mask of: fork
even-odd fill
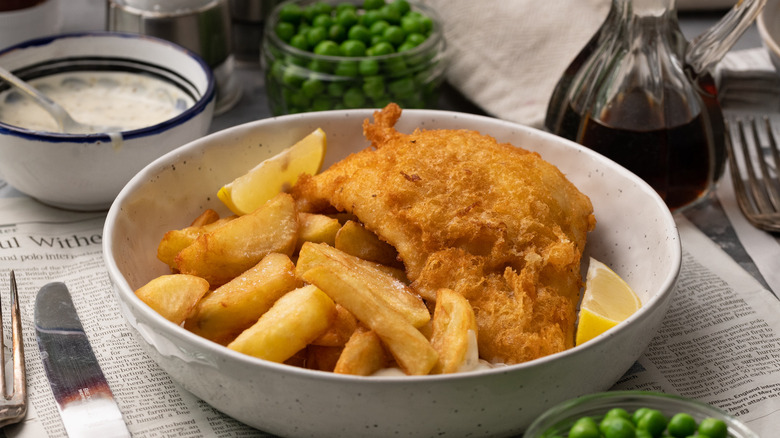
[[[752,116],[734,118],[726,121],[726,125],[729,132],[729,165],[738,205],[748,221],[758,228],[772,232],[780,232],[780,177],[777,172],[780,168],[780,150],[778,146],[778,136],[768,116],[761,117],[761,122]],[[773,163],[769,163],[766,155],[770,155]],[[764,152],[767,147],[770,152]]]
[[[26,373],[24,359],[23,339],[22,338],[20,309],[18,303],[17,285],[13,269],[10,274],[10,282],[11,296],[10,301],[12,310],[11,321],[13,352],[13,390],[11,394],[7,394],[5,374],[5,350],[2,326],[2,310],[0,306],[0,388],[2,392],[2,399],[0,399],[0,427],[19,422],[25,416],[27,409],[26,384]]]

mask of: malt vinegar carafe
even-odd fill
[[[742,0],[714,27],[691,42],[686,41],[680,30],[673,0],[612,0],[611,8],[602,26],[569,66],[555,88],[548,106],[545,125],[551,132],[584,145],[612,159],[641,177],[657,191],[671,210],[678,210],[693,204],[707,194],[722,172],[725,161],[725,143],[723,117],[717,98],[717,90],[708,69],[720,60],[759,13],[766,0]]]

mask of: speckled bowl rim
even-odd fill
[[[213,142],[214,135],[224,135],[228,132],[239,132],[267,124],[326,113],[359,120],[373,116],[375,109],[354,109],[285,115],[246,123],[215,133],[192,142],[162,156],[147,166],[129,181],[117,197],[109,210],[105,223],[103,246],[104,260],[108,271],[116,283],[115,290],[128,305],[132,304],[135,310],[145,318],[157,321],[161,332],[167,332],[165,336],[184,339],[195,344],[199,348],[220,356],[227,356],[232,360],[245,363],[260,370],[268,368],[308,378],[335,381],[369,382],[378,386],[396,381],[450,381],[460,379],[471,379],[488,374],[502,374],[525,368],[545,367],[548,363],[566,356],[583,354],[587,350],[598,348],[614,334],[612,329],[585,343],[560,352],[522,363],[462,373],[415,376],[373,376],[368,380],[362,376],[346,375],[301,368],[260,359],[230,349],[192,333],[167,320],[135,296],[134,292],[111,255],[114,244],[114,237],[109,227],[118,221],[124,203],[128,201],[139,184],[152,180],[164,165],[187,155],[192,150],[200,149],[204,143]],[[670,261],[672,268],[667,273],[658,292],[637,311],[618,325],[621,326],[649,318],[659,305],[673,293],[680,274],[682,259],[681,245],[675,221],[661,197],[647,183],[630,171],[608,158],[588,148],[564,139],[574,152],[590,156],[598,161],[608,161],[614,166],[613,170],[641,187],[666,214],[661,217],[664,221],[663,228],[673,230],[675,235],[671,236],[675,250]],[[484,119],[491,124],[502,125],[511,129],[529,131],[532,135],[544,138],[554,138],[557,143],[561,138],[545,131],[491,117],[441,110],[424,110],[406,109],[404,114],[425,113],[447,119],[455,118]]]

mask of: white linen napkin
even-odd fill
[[[606,16],[611,4],[611,0],[556,0],[544,2],[525,0],[422,0],[436,10],[441,18],[452,61],[447,74],[448,81],[465,96],[492,116],[522,124],[541,127],[551,93],[564,70],[594,34]],[[736,0],[678,0],[678,9],[720,9],[732,6]]]
[[[442,20],[451,60],[447,78],[450,83],[473,102],[493,116],[518,123],[540,127],[543,123],[549,97],[563,71],[596,31],[605,18],[610,6],[610,0],[584,0],[568,1],[558,0],[543,2],[524,0],[424,0],[427,4],[436,10]]]

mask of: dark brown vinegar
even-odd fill
[[[705,127],[701,115],[687,123],[667,129],[642,131],[613,128],[592,119],[586,119],[581,126],[578,142],[610,158],[633,172],[647,182],[655,189],[671,210],[682,207],[696,200],[706,192],[712,180],[713,163]]]

